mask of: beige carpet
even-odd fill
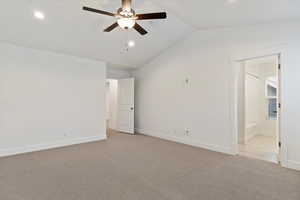
[[[141,135],[132,136],[124,134],[113,133],[107,141],[78,145],[52,150],[4,158],[0,158],[0,200],[300,200],[300,173],[296,171],[285,169],[271,163],[246,158],[229,156],[205,150]]]

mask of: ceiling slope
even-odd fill
[[[141,36],[133,30],[125,31],[118,28],[110,33],[104,33],[103,30],[116,21],[113,18],[82,11],[82,6],[88,6],[109,11],[114,12],[120,7],[120,0],[62,0],[58,1],[48,0],[12,0],[2,2],[0,9],[0,23],[1,29],[0,40],[15,43],[21,45],[35,48],[44,49],[109,62],[113,66],[117,66],[120,68],[130,68],[139,67],[164,51],[170,46],[188,35],[192,32],[199,29],[214,29],[222,27],[228,27],[252,25],[290,19],[300,18],[300,1],[294,0],[211,0],[187,0],[183,2],[182,0],[133,0],[134,7],[137,13],[164,11],[168,13],[168,20],[144,21],[140,23],[150,33],[145,36]],[[33,13],[35,10],[42,11],[45,15],[45,20],[41,21],[34,18]],[[125,46],[128,40],[135,40],[136,46],[127,52]]]
[[[114,64],[123,68],[127,68],[140,66],[148,60],[161,52],[161,51],[193,30],[190,26],[185,23],[178,17],[167,10],[158,6],[153,2],[140,0],[134,5],[137,13],[141,13],[157,11],[167,11],[168,13],[168,20],[143,21],[139,23],[150,33],[143,37],[133,30],[126,31],[118,28],[110,33],[104,33],[103,29],[115,22],[115,18],[103,16],[83,11],[82,8],[83,5],[114,12],[121,6],[121,0],[87,0],[83,1],[69,0],[54,1],[52,0],[13,0],[2,2],[0,9],[0,23],[1,29],[0,40],[11,42],[21,45],[36,48],[49,50],[93,59],[102,60]],[[33,13],[35,10],[42,11],[45,15],[45,20],[40,21],[34,18]],[[134,40],[137,45],[126,52],[126,42],[129,40]]]

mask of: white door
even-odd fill
[[[122,79],[118,80],[118,112],[117,127],[118,131],[127,133],[134,134],[134,78],[129,78],[131,79]]]

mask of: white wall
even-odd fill
[[[253,53],[258,53],[264,49],[273,48],[283,46],[285,53],[283,58],[282,81],[283,91],[282,95],[283,103],[282,129],[286,137],[283,144],[288,151],[286,163],[289,167],[300,169],[300,122],[300,108],[299,104],[300,96],[293,92],[299,90],[300,59],[299,55],[300,49],[300,22],[295,22],[285,23],[209,31],[198,31],[186,40],[171,48],[141,69],[134,72],[137,81],[136,88],[136,127],[139,132],[220,151],[230,153],[234,153],[235,144],[233,140],[234,131],[233,108],[234,69],[232,59]],[[189,78],[189,84],[184,83]],[[185,134],[188,128],[189,133]]]
[[[105,63],[45,51],[35,50],[3,43],[0,43],[0,150],[0,156],[8,155],[31,151],[79,143],[104,139],[106,138],[105,116],[105,90],[106,68]]]

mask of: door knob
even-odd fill
[[[134,110],[134,108],[132,107],[129,109]]]

